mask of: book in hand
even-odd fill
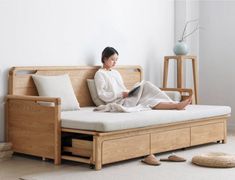
[[[138,92],[140,88],[143,81],[139,82],[141,83],[137,83],[130,91],[129,90],[128,97],[132,96]]]

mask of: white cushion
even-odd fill
[[[39,96],[54,97],[60,97],[61,99],[61,109],[62,111],[69,110],[76,110],[80,109],[79,104],[74,93],[73,89],[69,76],[66,74],[62,75],[52,76],[36,75],[32,75],[32,77],[37,88],[37,90],[39,94]]]
[[[67,111],[61,113],[61,126],[65,128],[70,128],[87,130],[104,131],[112,131],[150,126],[155,125],[179,122],[185,121],[189,121],[218,116],[225,115],[229,115],[231,112],[231,108],[227,106],[219,106],[197,105],[188,105],[185,110],[155,110],[143,111],[131,113],[110,113],[97,111],[93,111],[94,108],[83,108],[79,111]]]
[[[105,104],[105,102],[101,100],[98,96],[96,88],[94,79],[87,79],[87,82],[91,97],[93,101],[96,106],[103,105]]]

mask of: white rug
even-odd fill
[[[231,154],[235,154],[235,136],[229,136],[227,144],[213,144],[198,146],[184,150],[174,151],[177,155],[187,158],[187,162],[164,162],[159,166],[152,166],[146,165],[140,162],[141,158],[126,161],[104,166],[101,171],[97,171],[90,169],[88,165],[78,163],[74,163],[66,162],[58,168],[48,170],[48,171],[32,174],[22,177],[22,179],[27,180],[105,180],[103,179],[111,180],[131,180],[129,179],[138,180],[207,180],[211,179],[216,180],[227,180],[234,179],[235,175],[235,168],[222,169],[220,168],[211,168],[201,167],[191,164],[191,160],[193,156],[203,153],[210,152],[223,152]],[[166,158],[170,153],[157,154],[157,158]]]

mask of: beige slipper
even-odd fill
[[[144,157],[146,158],[140,161],[142,162],[149,165],[156,166],[160,165],[161,164],[153,154],[151,154],[146,157]]]
[[[173,154],[173,155],[168,156],[168,158],[166,159],[162,158],[164,159],[160,159],[160,161],[164,161],[175,162],[184,162],[187,160],[185,158],[178,156]]]

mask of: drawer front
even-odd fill
[[[192,127],[191,130],[191,145],[196,145],[205,143],[212,142],[224,139],[224,124],[222,123],[214,123],[216,124],[211,124],[200,126]]]
[[[181,148],[190,146],[190,128],[185,128],[183,129],[179,129],[168,131],[160,132],[156,133],[152,133],[151,138],[151,153],[155,153],[167,151]]]
[[[86,157],[90,157],[92,155],[93,143],[92,141],[83,140],[77,139],[72,139],[72,154],[76,155],[80,155]]]
[[[102,164],[105,164],[118,161],[129,159],[137,157],[146,155],[150,153],[150,149],[149,134],[144,134],[146,135],[141,135],[130,137],[122,138],[118,139],[108,140],[104,141],[102,145]]]

